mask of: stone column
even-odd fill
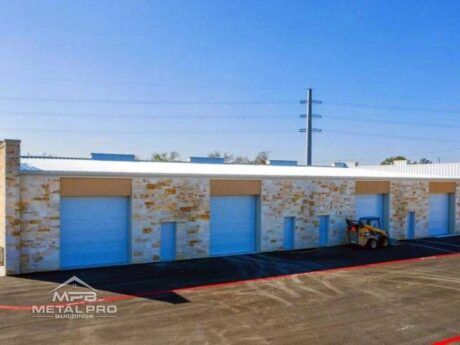
[[[460,183],[458,182],[456,183],[455,200],[455,232],[456,234],[460,234]]]
[[[0,240],[0,259],[4,262],[0,262],[0,276],[18,274],[20,273],[20,212],[19,208],[20,196],[19,181],[20,149],[20,140],[4,140],[0,145]]]

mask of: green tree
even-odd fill
[[[396,156],[389,157],[384,160],[379,164],[382,165],[391,165],[395,162],[393,161],[402,160],[407,160],[409,164],[410,162],[410,161],[406,159],[406,157],[400,155]]]

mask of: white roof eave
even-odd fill
[[[20,173],[24,175],[84,176],[113,177],[150,177],[155,176],[168,177],[192,177],[234,179],[265,179],[269,178],[300,179],[332,179],[387,180],[432,180],[455,181],[455,178],[448,177],[401,173],[387,172],[350,168],[320,167],[290,166],[270,166],[219,164],[177,163],[145,162],[136,161],[132,162],[85,160],[67,159],[38,158],[22,158]]]

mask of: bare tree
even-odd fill
[[[154,153],[152,154],[151,159],[153,161],[160,162],[164,162],[179,161],[180,156],[178,152],[176,151],[170,151],[172,152]]]
[[[418,163],[419,164],[432,164],[432,161],[429,160],[425,158],[421,158]]]
[[[252,163],[255,164],[259,164],[261,165],[268,164],[269,158],[269,151],[262,151],[260,152],[259,152]]]

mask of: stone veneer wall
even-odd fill
[[[0,271],[0,275],[11,274],[16,274],[20,273],[20,229],[19,190],[19,184],[20,178],[19,174],[20,154],[20,141],[16,140],[6,140],[1,144],[0,151],[0,159],[2,162],[0,168],[1,190],[2,196],[0,216],[2,219],[0,234],[2,238],[0,246],[4,247],[4,255],[5,265]]]
[[[397,239],[405,239],[407,236],[407,226],[408,212],[412,211],[415,212],[415,237],[427,237],[428,235],[429,192],[429,181],[392,181],[390,184],[390,235]]]
[[[177,259],[184,259],[204,257],[209,255],[210,186],[209,179],[203,178],[133,178],[132,205],[132,263],[150,262],[160,260],[160,246],[161,222],[176,222],[176,249]]]
[[[60,181],[59,177],[36,175],[23,175],[21,178],[20,189],[21,203],[20,201],[21,217],[21,273],[38,271],[57,270],[60,268]]]
[[[160,248],[161,222],[177,222],[177,259],[189,259],[209,256],[210,187],[208,178],[132,178],[131,237],[132,263],[152,262],[160,260]],[[283,227],[284,217],[296,217],[295,248],[309,248],[318,246],[319,215],[330,215],[329,245],[339,245],[345,242],[345,218],[355,216],[355,180],[316,180],[268,179],[262,181],[260,217],[260,251],[283,250]],[[59,269],[60,204],[59,177],[36,175],[22,175],[20,179],[20,204],[10,202],[19,198],[14,192],[17,179],[13,173],[9,180],[9,211],[8,226],[0,229],[8,229],[14,240],[20,237],[20,245],[15,243],[12,248],[20,254],[21,273]],[[392,235],[397,238],[405,238],[407,225],[407,212],[416,211],[416,237],[423,237],[428,235],[428,215],[429,181],[392,181],[390,187],[390,223]],[[460,183],[457,183],[456,214],[456,231],[460,234]],[[10,269],[9,274],[20,273]],[[0,160],[0,177],[3,171]],[[7,209],[2,206],[0,214]],[[14,216],[20,213],[20,219]],[[0,198],[0,205],[5,199]]]
[[[5,157],[5,150],[4,143],[0,141],[0,277],[6,275],[5,260],[5,243],[6,245],[5,228],[6,223],[5,220],[6,202],[5,184],[6,180],[5,179],[5,166],[6,162]]]
[[[455,233],[460,234],[460,182],[457,182],[456,184],[455,197]]]
[[[354,216],[355,210],[354,192],[355,188],[355,181],[347,180],[304,180],[273,179],[262,181],[261,210],[261,251],[283,250],[283,229],[284,217],[295,217],[295,248],[302,248],[317,247],[319,240],[319,215],[330,215],[329,245],[337,245],[345,243],[346,229],[345,218]]]

